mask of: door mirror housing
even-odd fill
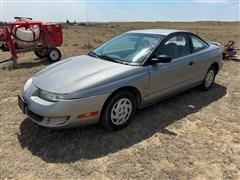
[[[172,59],[170,59],[172,58],[167,55],[158,55],[152,58],[151,59],[150,63],[151,65],[159,63],[167,63],[171,62]]]

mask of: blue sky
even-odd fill
[[[80,21],[154,21],[199,21],[203,20],[228,21],[240,21],[240,0],[185,0],[181,1],[173,0],[110,0],[83,0],[85,1],[77,0],[36,0],[32,1],[28,0],[0,0],[1,9],[0,7],[1,20],[6,21],[11,21],[14,16],[23,16],[32,17],[35,19],[45,21],[66,21],[66,19]]]

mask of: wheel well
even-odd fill
[[[111,93],[111,94],[107,99],[103,105],[102,108],[100,115],[100,121],[101,121],[103,110],[111,97],[112,97],[116,94],[121,91],[126,91],[131,92],[134,96],[137,102],[137,109],[141,104],[141,102],[142,100],[140,91],[136,88],[131,86],[127,86],[120,88]]]
[[[120,88],[111,93],[111,95],[109,96],[104,104],[103,108],[105,105],[105,103],[113,96],[119,92],[123,91],[127,91],[133,94],[135,98],[137,103],[137,107],[139,107],[141,103],[141,95],[140,91],[136,88],[131,86],[127,86]]]
[[[219,67],[218,63],[216,62],[215,62],[209,67],[213,67],[212,66],[216,69],[216,75],[218,73]]]

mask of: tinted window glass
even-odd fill
[[[192,35],[190,35],[193,47],[193,52],[195,52],[205,48],[209,46],[203,41],[197,37]]]
[[[166,55],[170,56],[173,59],[177,58],[190,54],[190,49],[188,41],[186,36],[184,35],[178,35],[174,36],[169,39],[161,46],[159,48],[157,51],[157,55]]]

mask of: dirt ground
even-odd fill
[[[31,53],[19,55],[18,68],[11,71],[6,70],[7,64],[1,65],[1,108],[0,120],[1,130],[1,158],[1,179],[114,179],[199,179],[240,179],[240,62],[234,61],[227,61],[217,77],[215,86],[209,91],[203,92],[195,88],[137,112],[136,116],[128,128],[117,132],[109,132],[94,126],[63,130],[53,130],[40,127],[29,120],[21,112],[17,106],[17,96],[23,87],[25,81],[34,74],[50,64],[45,60],[40,60]],[[175,23],[160,22],[158,23],[114,23],[92,27],[69,27],[64,29],[64,43],[61,49],[63,58],[83,54],[110,38],[120,33],[131,29],[154,28],[171,28],[186,29],[196,33],[209,41],[215,41],[223,43],[230,39],[236,40],[239,47],[240,23],[213,22]],[[9,55],[1,52],[1,61]]]

